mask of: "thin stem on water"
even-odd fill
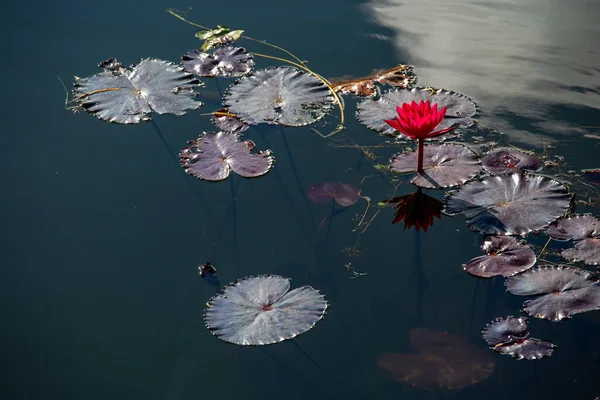
[[[417,171],[418,173],[423,172],[423,163],[424,143],[424,139],[418,139],[418,160]]]

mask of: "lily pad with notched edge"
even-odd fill
[[[455,144],[444,144],[442,145],[430,145],[424,146],[423,163],[423,172],[417,174],[410,182],[416,185],[427,188],[442,188],[460,185],[471,179],[481,171],[481,165],[475,153],[466,146]],[[406,152],[393,157],[391,161],[391,169],[396,172],[402,173],[415,172],[417,165],[417,152]]]
[[[379,100],[366,99],[357,105],[357,118],[365,126],[382,134],[397,136],[400,134],[397,131],[386,123],[385,120],[394,119],[397,115],[396,106],[400,106],[404,103],[425,101],[429,100],[432,106],[437,103],[438,109],[447,107],[445,116],[441,123],[436,127],[436,130],[444,129],[454,125],[458,125],[462,127],[470,127],[474,122],[472,118],[476,113],[476,108],[474,103],[467,97],[459,93],[443,90],[433,90],[422,88],[414,88],[410,90],[405,89],[393,90],[384,93]]]
[[[288,126],[302,126],[311,124],[322,118],[331,110],[334,103],[334,98],[326,85],[314,76],[291,67],[279,67],[255,71],[250,75],[242,78],[230,87],[224,97],[224,105],[242,120],[250,124],[266,123],[271,124],[280,124]]]
[[[245,75],[251,71],[254,66],[254,62],[252,56],[246,52],[244,48],[229,46],[217,48],[212,54],[205,53],[198,50],[193,50],[182,56],[182,62],[185,70],[190,73],[205,77],[237,77]]]
[[[235,116],[231,114],[232,115],[226,115],[231,113],[225,108],[223,108],[212,114],[212,120],[216,127],[221,131],[235,133],[240,133],[248,129],[249,125]]]
[[[588,265],[600,265],[600,221],[592,215],[575,215],[566,218],[562,218],[554,222],[547,228],[546,233],[554,239],[561,240],[574,240],[574,247],[567,249],[561,251],[561,255],[567,260],[575,262],[581,261]]]
[[[492,349],[502,354],[510,355],[515,358],[520,359],[539,359],[551,355],[556,346],[549,342],[534,338],[528,338],[528,323],[526,318],[519,318],[510,316],[506,317],[497,318],[487,325],[482,332],[484,339]]]
[[[356,203],[360,198],[360,190],[351,184],[336,182],[324,182],[311,186],[307,192],[307,195],[310,200],[320,205],[328,203],[330,200],[334,199],[341,207],[347,207]]]
[[[524,271],[532,267],[536,261],[536,257],[532,248],[525,242],[516,240],[515,238],[506,236],[492,236],[486,238],[482,246],[487,255],[474,258],[465,265],[465,269],[469,274],[487,278],[500,275],[507,277]]]
[[[539,161],[534,157],[512,148],[501,148],[491,151],[482,158],[481,162],[485,170],[494,175],[507,174],[524,170],[535,170],[539,169],[540,165]]]
[[[219,294],[209,300],[207,308],[204,315],[207,328],[221,340],[240,345],[263,345],[275,343],[292,338],[311,329],[324,315],[328,304],[324,296],[310,286],[304,286],[290,291],[290,280],[276,275],[248,277],[229,285]]]
[[[100,64],[106,69],[102,72],[90,77],[77,79],[74,85],[74,93],[75,99],[84,109],[102,120],[119,123],[136,123],[150,119],[147,114],[153,111],[162,114],[169,113],[179,115],[185,114],[187,110],[193,110],[198,108],[203,104],[193,99],[197,93],[193,90],[198,87],[199,83],[192,75],[185,72],[183,68],[170,62],[157,59],[142,59],[139,64],[135,65],[130,69],[123,68],[114,58]]]
[[[532,176],[515,173],[514,174],[488,177],[480,181],[471,182],[452,193],[446,200],[446,212],[450,214],[462,213],[466,216],[468,224],[474,229],[486,234],[495,235],[521,235],[543,228],[567,212],[570,206],[571,196],[566,187],[557,181],[541,176]]]
[[[556,321],[569,317],[574,314],[600,309],[600,285],[596,276],[590,272],[578,268],[561,266],[540,266],[508,278],[506,282],[507,289],[511,294],[524,296],[543,295],[532,300],[526,301],[523,306],[523,311],[534,317]]]
[[[198,139],[189,142],[189,145],[180,151],[180,165],[191,175],[200,179],[212,181],[219,181],[227,178],[231,170],[244,177],[258,177],[268,172],[272,166],[274,159],[269,149],[255,154],[250,153],[254,146],[253,141],[239,141],[239,134],[222,132],[215,133],[204,133]]]

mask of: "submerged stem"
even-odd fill
[[[424,144],[424,140],[422,139],[418,139],[418,158],[417,173],[423,172],[423,162]]]

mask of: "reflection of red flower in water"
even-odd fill
[[[444,203],[432,197],[422,193],[422,189],[420,188],[415,192],[404,196],[392,198],[384,201],[387,204],[393,204],[397,210],[392,225],[404,220],[404,229],[414,226],[418,232],[422,228],[424,232],[427,232],[428,227],[433,225],[434,217],[441,218],[441,212]]]

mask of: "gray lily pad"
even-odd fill
[[[531,176],[514,173],[515,174],[488,177],[480,181],[470,182],[450,195],[446,201],[446,212],[450,214],[461,213],[465,215],[470,226],[474,229],[486,234],[495,235],[523,235],[529,232],[542,229],[569,210],[571,197],[566,187],[557,181],[541,176]]]
[[[183,68],[170,62],[157,59],[144,59],[130,69],[125,69],[113,58],[100,64],[105,68],[104,72],[85,78],[77,79],[74,86],[74,93],[75,99],[84,109],[102,120],[119,123],[136,123],[150,119],[147,114],[153,111],[162,114],[169,113],[182,116],[188,110],[198,109],[203,104],[193,99],[196,95],[195,88],[199,86],[199,82],[190,74],[184,72]]]
[[[512,294],[526,296],[543,294],[545,295],[524,302],[523,311],[534,317],[556,321],[567,318],[574,314],[600,309],[600,285],[596,276],[590,272],[578,268],[561,266],[541,266],[508,278],[506,282],[507,290]]]
[[[429,100],[432,105],[438,103],[438,109],[447,107],[445,117],[435,130],[445,129],[453,125],[458,125],[465,128],[471,126],[474,122],[472,118],[476,113],[476,107],[472,100],[465,96],[459,93],[443,90],[432,90],[424,88],[414,88],[410,90],[405,89],[391,90],[383,94],[378,100],[366,99],[361,102],[357,105],[357,117],[360,122],[367,127],[380,133],[394,136],[398,136],[398,132],[386,123],[385,120],[394,119],[397,115],[396,106],[400,106],[405,103],[425,101]]]
[[[535,170],[539,169],[540,165],[539,161],[534,157],[512,148],[501,148],[489,152],[481,161],[485,170],[494,175],[508,174],[525,170]]]
[[[574,240],[574,247],[562,251],[561,254],[564,258],[570,261],[577,262],[581,261],[588,265],[600,265],[600,221],[592,215],[575,215],[566,218],[562,218],[556,221],[549,226],[546,231],[548,235],[554,239],[561,240]]]
[[[247,74],[253,69],[254,65],[253,57],[244,48],[229,46],[217,48],[212,54],[206,53],[199,50],[193,50],[182,56],[182,62],[185,70],[190,73],[205,77],[239,77]]]
[[[556,348],[557,346],[548,341],[546,341],[534,338],[529,338],[522,341],[515,342],[497,347],[495,350],[502,354],[510,355],[517,359],[523,359],[532,360],[539,359],[550,356]]]
[[[510,317],[505,317],[497,318],[487,325],[482,332],[484,340],[492,347],[503,344],[525,339],[528,335],[528,323],[526,318],[509,316]]]
[[[290,280],[280,276],[270,275],[244,278],[224,288],[222,292],[211,299],[204,315],[207,328],[218,338],[228,342],[240,345],[263,345],[275,343],[292,338],[311,329],[324,315],[328,304],[323,295],[308,285],[290,291]]]
[[[274,159],[269,149],[255,154],[250,153],[254,146],[253,141],[239,141],[240,134],[222,132],[215,133],[205,133],[195,140],[189,142],[189,145],[180,151],[180,165],[191,175],[202,180],[217,181],[227,178],[231,170],[244,177],[258,177],[268,172],[272,166]]]
[[[471,179],[481,171],[481,165],[476,154],[466,146],[455,144],[445,144],[441,145],[430,145],[424,146],[423,161],[423,172],[416,174],[411,183],[424,188],[442,188],[460,185]],[[391,161],[391,169],[396,172],[402,173],[415,172],[417,165],[417,153],[411,151],[394,156]]]
[[[223,108],[214,113],[213,114],[212,120],[216,127],[221,131],[235,133],[240,133],[248,129],[249,125],[235,116],[227,115],[222,114],[229,114],[229,111],[225,108]]]
[[[224,105],[241,119],[250,124],[266,123],[271,124],[280,124],[288,126],[302,126],[311,124],[322,118],[331,110],[334,103],[334,98],[326,85],[314,76],[291,67],[279,67],[255,71],[250,75],[242,78],[230,87],[224,97]]]
[[[474,258],[465,265],[465,270],[469,273],[476,276],[487,278],[500,275],[506,277],[511,276],[524,271],[532,267],[536,261],[536,257],[532,248],[524,242],[508,236],[492,236],[485,239],[482,249],[486,251],[487,255]]]

